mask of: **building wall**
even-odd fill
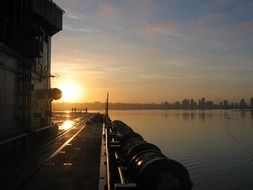
[[[19,134],[32,132],[36,129],[45,127],[51,124],[51,103],[53,95],[50,91],[51,37],[62,29],[62,16],[64,11],[51,0],[10,0],[1,2],[0,11],[0,141]]]
[[[51,38],[49,37],[44,33],[43,46],[43,50],[42,57],[38,59],[37,60],[33,66],[33,67],[32,71],[36,71],[32,73],[32,84],[33,86],[31,107],[31,119],[32,125],[31,125],[33,129],[36,128],[44,127],[50,125],[51,102],[48,96],[48,91],[50,88],[50,55],[48,52],[52,51],[51,50],[50,44]],[[37,96],[38,92],[41,95]]]
[[[6,52],[6,53],[0,51],[0,122],[1,120],[0,129],[0,139],[4,139],[10,137],[19,133],[23,130],[18,127],[20,127],[18,123],[19,118],[18,107],[18,74],[14,71],[17,71],[17,60],[14,56],[8,55],[8,51],[10,53],[12,52],[9,50],[0,43],[0,47],[4,48]]]

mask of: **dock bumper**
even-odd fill
[[[117,190],[124,189],[130,190],[134,189],[143,190],[192,190],[192,183],[187,169],[180,163],[174,160],[167,158],[156,145],[146,142],[141,135],[133,131],[128,125],[121,121],[117,120],[112,122],[107,122],[105,125],[105,129],[106,161],[107,182],[106,187],[107,190]]]

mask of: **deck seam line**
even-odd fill
[[[79,129],[77,133],[76,133],[70,138],[62,145],[61,146],[61,147],[57,149],[54,153],[49,156],[46,161],[48,161],[56,156],[61,150],[75,138],[86,126],[82,126],[81,129]]]

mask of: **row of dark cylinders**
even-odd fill
[[[138,189],[143,190],[150,190],[148,189],[157,190],[189,190],[193,187],[187,169],[183,165],[176,161],[167,158],[156,145],[146,142],[140,134],[134,132],[133,129],[123,122],[118,120],[112,121],[112,130],[115,135],[115,140],[120,142],[120,148],[118,152],[120,159],[120,163],[128,182],[136,183]]]

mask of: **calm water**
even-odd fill
[[[220,110],[210,111],[157,110],[147,111],[110,111],[110,115],[111,119],[121,120],[125,122],[144,137],[147,141],[157,145],[161,148],[162,152],[170,158],[177,160],[187,167],[194,185],[194,190],[208,190],[232,189],[253,190],[253,112],[227,111]]]

